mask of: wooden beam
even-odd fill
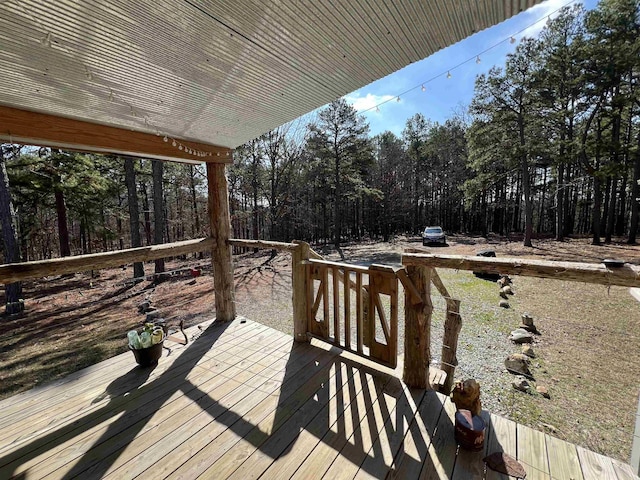
[[[441,357],[441,368],[447,375],[440,391],[446,395],[450,395],[453,385],[455,368],[458,364],[457,357],[457,351],[458,339],[462,326],[462,321],[460,315],[460,300],[446,298],[447,309],[446,313],[444,333],[442,344]]]
[[[212,253],[212,260],[214,279],[215,293],[216,321],[232,321],[236,315],[234,280],[230,239],[231,226],[228,197],[228,186],[225,174],[225,165],[208,163],[207,169],[210,226],[213,240]]]
[[[300,246],[296,243],[289,243],[273,241],[256,240],[242,239],[230,239],[229,242],[232,246],[240,247],[253,248],[267,249],[292,252],[296,251]]]
[[[293,310],[294,332],[294,340],[297,342],[308,342],[307,331],[308,331],[307,324],[307,297],[308,299],[307,290],[307,278],[305,261],[309,258],[310,247],[308,243],[300,241],[295,241],[296,248],[292,253],[292,298]]]
[[[44,146],[98,153],[109,153],[164,160],[179,161],[189,163],[232,163],[231,149],[219,146],[175,138],[183,145],[197,152],[205,152],[205,156],[189,153],[183,148],[174,147],[171,139],[165,142],[163,134],[159,135],[46,114],[33,112],[4,106],[0,106],[0,140],[23,144]]]
[[[571,262],[546,261],[525,259],[448,255],[414,254],[403,254],[402,263],[406,266],[424,266],[436,268],[449,268],[459,270],[479,271],[489,273],[519,275],[605,285],[618,286],[640,287],[640,267],[628,263],[618,268],[608,268],[602,264],[595,264]]]
[[[154,260],[160,258],[183,255],[210,250],[213,244],[213,238],[197,239],[130,249],[112,252],[107,252],[39,261],[17,263],[0,265],[0,283],[8,284],[14,282],[54,275],[60,275],[120,266],[124,264]]]
[[[431,298],[431,280],[432,268],[418,266],[409,266],[406,271],[409,278],[419,291],[419,296],[425,300],[418,306],[411,305],[410,294],[405,291],[405,323],[403,380],[409,387],[420,388],[429,388],[430,340],[431,317],[433,309]]]

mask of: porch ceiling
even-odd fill
[[[535,0],[394,0],[322,0],[268,2],[261,0],[161,0],[134,2],[127,0],[0,0],[0,105],[153,134],[160,133],[174,139],[233,148],[265,132],[427,56],[478,31],[490,27],[539,2]],[[10,126],[2,125],[0,135],[8,140]]]

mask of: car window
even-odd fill
[[[426,231],[426,233],[438,234],[442,233],[442,229],[440,228],[427,228]]]

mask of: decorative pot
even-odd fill
[[[129,347],[133,353],[136,361],[140,366],[145,367],[157,364],[162,354],[163,341],[162,342],[152,345],[151,347],[139,349],[134,349]]]

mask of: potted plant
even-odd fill
[[[133,353],[137,363],[143,367],[156,365],[162,354],[163,342],[166,336],[163,326],[152,323],[145,323],[141,331],[133,330],[129,331],[127,335],[130,349]]]

